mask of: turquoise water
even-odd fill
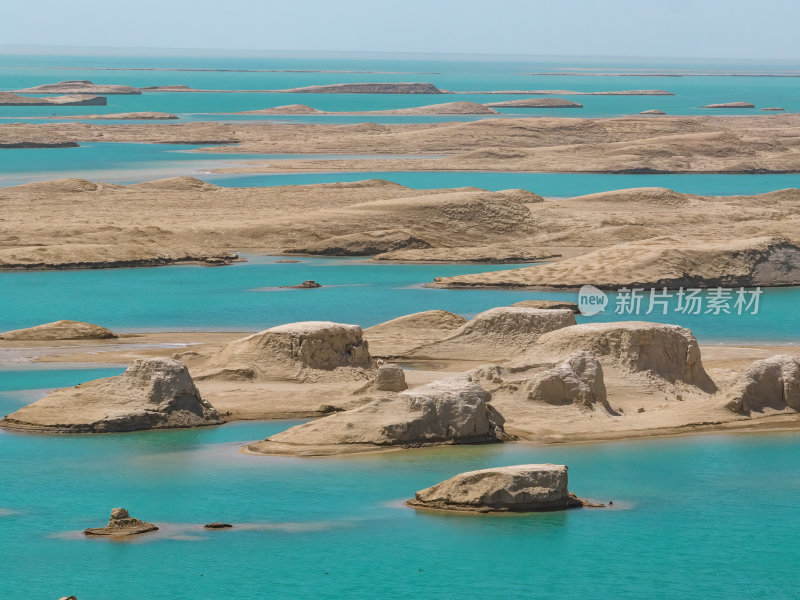
[[[215,177],[209,170],[235,166],[238,161],[302,158],[335,159],[334,155],[322,154],[290,155],[198,152],[191,152],[202,146],[185,144],[109,143],[89,142],[74,148],[38,148],[4,149],[0,166],[0,187],[68,177],[78,177],[95,181],[126,184],[182,175],[198,176],[210,180]],[[354,158],[369,157],[361,155],[350,155]]]
[[[575,173],[455,172],[410,172],[289,173],[283,174],[238,175],[201,175],[202,178],[221,186],[236,187],[294,185],[343,181],[357,181],[371,178],[386,179],[415,189],[428,189],[471,186],[492,190],[512,189],[519,188],[529,190],[546,197],[568,197],[621,189],[641,187],[666,187],[679,192],[703,195],[747,195],[764,193],[781,189],[800,187],[800,174],[757,175],[679,174],[636,175]]]
[[[280,54],[253,56],[75,56],[62,53],[58,56],[7,55],[0,67],[0,90],[12,90],[67,79],[81,79],[138,86],[180,84],[199,89],[251,90],[278,89],[330,83],[384,81],[425,81],[453,91],[568,89],[579,91],[601,91],[635,89],[666,89],[676,95],[656,97],[626,96],[577,96],[572,99],[584,105],[583,109],[532,110],[525,114],[572,116],[617,116],[657,108],[676,114],[706,114],[703,104],[748,100],[759,107],[781,106],[790,111],[800,111],[796,78],[730,77],[633,77],[529,76],[521,73],[557,71],[564,68],[593,67],[615,71],[624,68],[661,68],[669,70],[710,72],[775,71],[799,70],[796,63],[703,62],[630,61],[572,58],[537,58],[337,55],[323,56]],[[9,107],[0,109],[2,115],[18,117],[152,110],[177,113],[186,120],[209,119],[208,113],[251,110],[301,102],[327,111],[374,110],[410,107],[451,100],[500,101],[521,96],[489,95],[424,96],[402,95],[235,94],[203,93],[148,93],[138,96],[109,96],[107,107]],[[89,67],[211,69],[266,69],[382,71],[378,73],[125,71],[93,70]],[[753,114],[752,110],[714,111],[714,114]],[[347,118],[325,117],[331,122],[346,122]],[[384,122],[397,122],[396,118],[374,117]]]
[[[250,422],[193,430],[97,436],[53,436],[0,433],[0,598],[14,600],[75,595],[81,600],[311,598],[609,598],[788,598],[796,596],[797,516],[799,434],[701,436],[623,443],[541,447],[506,445],[436,449],[331,460],[253,457],[237,454],[237,447],[288,428],[295,422]],[[526,299],[575,299],[575,294],[492,290],[432,290],[419,286],[435,277],[517,266],[451,265],[385,265],[350,259],[303,258],[299,264],[275,264],[275,258],[251,256],[250,262],[217,269],[191,266],[91,271],[0,273],[0,331],[66,318],[95,322],[120,330],[257,330],[288,321],[324,319],[370,325],[416,311],[441,308],[469,316],[486,309]],[[518,73],[574,67],[694,69],[706,71],[796,70],[799,65],[645,61],[388,56],[65,56],[4,56],[0,66],[0,91],[66,79],[138,85],[181,84],[214,89],[264,89],[349,81],[428,81],[452,90],[540,88],[587,90],[662,88],[677,93],[668,97],[574,97],[585,109],[530,112],[571,116],[614,116],[657,107],[674,114],[702,114],[702,103],[742,100],[800,111],[796,78],[529,77]],[[416,188],[475,186],[491,189],[524,188],[546,196],[560,197],[628,187],[659,186],[700,194],[753,194],[800,185],[795,175],[583,175],[503,173],[366,173],[218,176],[206,171],[251,155],[186,153],[192,146],[92,143],[76,149],[2,150],[0,185],[69,176],[123,183],[187,174],[228,186],[262,186],[384,178]],[[401,504],[417,490],[465,470],[529,462],[568,463],[572,490],[585,497],[615,503],[615,509],[504,517],[457,516],[417,513]],[[215,114],[299,102],[327,110],[378,110],[454,100],[500,100],[519,96],[160,94],[109,97],[108,107],[0,107],[0,123],[38,116],[149,110],[175,112],[184,120],[242,120]],[[657,319],[691,327],[701,342],[800,342],[799,288],[764,290],[758,315],[683,316],[673,310]],[[42,397],[48,390],[119,373],[124,366],[48,364],[0,363],[0,416]],[[83,539],[80,530],[104,523],[115,505],[162,526],[159,534],[125,542]],[[99,67],[119,67],[380,70],[398,73],[378,74],[91,71]],[[197,525],[218,519],[238,524],[234,530],[205,532]],[[315,290],[276,290],[312,278],[326,286]],[[298,119],[345,123],[362,118],[312,117]],[[446,120],[435,118],[375,118],[379,122]],[[593,320],[632,318],[607,313]]]
[[[640,442],[542,447],[499,445],[421,450],[336,460],[250,457],[235,452],[241,444],[281,431],[295,422],[255,422],[206,429],[99,436],[46,436],[0,433],[0,548],[5,576],[0,581],[3,599],[55,598],[74,593],[80,600],[206,598],[389,598],[556,598],[584,596],[598,599],[716,597],[738,599],[795,597],[799,526],[796,516],[798,434],[702,436]],[[614,500],[615,509],[511,516],[445,515],[415,512],[401,504],[417,490],[465,470],[531,462],[569,463],[571,489],[579,495],[601,501]],[[161,532],[128,542],[84,539],[79,532],[86,527],[103,525],[112,506],[126,506],[134,515],[161,525]],[[217,519],[234,523],[237,529],[206,532],[197,526]]]
[[[122,143],[92,143],[83,143],[79,148],[4,149],[0,166],[0,187],[67,177],[79,177],[95,181],[126,184],[182,175],[193,176],[226,187],[274,186],[353,181],[374,178],[389,180],[417,189],[427,189],[472,186],[493,190],[523,188],[547,197],[565,197],[633,187],[666,187],[680,192],[710,195],[756,194],[793,187],[800,187],[800,174],[749,175],[683,174],[640,175],[489,172],[367,172],[317,173],[287,173],[248,175],[211,173],[212,170],[234,166],[240,161],[295,158],[299,155],[273,155],[191,152],[197,145]],[[304,155],[303,158],[326,158],[330,155]]]
[[[121,331],[144,330],[260,330],[282,323],[307,320],[328,320],[369,326],[402,315],[429,309],[446,309],[469,317],[483,310],[527,299],[576,300],[576,293],[493,290],[445,290],[420,287],[436,277],[513,268],[523,265],[383,264],[356,259],[304,258],[297,264],[274,263],[282,257],[249,256],[250,261],[226,267],[174,266],[160,268],[0,273],[0,331],[30,326],[59,319],[71,319],[97,323]],[[765,289],[759,301],[759,314],[685,315],[675,312],[677,298],[673,298],[667,315],[640,315],[639,319],[667,322],[690,327],[702,342],[729,341],[778,341],[793,343],[800,341],[800,315],[795,308],[800,300],[800,288]],[[317,290],[276,289],[312,278],[325,286]],[[635,316],[605,314],[579,320],[632,320]]]

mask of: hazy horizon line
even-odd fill
[[[45,50],[73,49],[89,52],[101,50],[119,53],[141,51],[139,52],[210,53],[224,53],[230,55],[254,54],[317,55],[322,54],[346,56],[359,55],[438,57],[473,57],[526,59],[535,58],[562,59],[622,59],[635,61],[644,60],[675,60],[732,62],[741,61],[760,63],[767,61],[775,61],[800,65],[800,59],[774,58],[765,57],[759,58],[707,56],[620,55],[550,54],[528,54],[449,52],[434,51],[340,50],[306,49],[299,50],[240,48],[211,48],[189,47],[147,46],[123,46],[56,44],[0,44],[0,51],[23,50],[36,50],[46,54]]]

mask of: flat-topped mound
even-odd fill
[[[653,109],[649,110],[642,111],[638,114],[645,115],[663,115],[667,114],[665,112],[658,109]]]
[[[523,512],[557,510],[583,506],[584,502],[568,491],[567,465],[528,464],[484,469],[462,473],[426,489],[417,492],[408,504],[417,508],[430,508],[443,510],[481,512]]]
[[[142,94],[139,89],[131,86],[111,84],[96,84],[88,80],[70,80],[56,83],[46,84],[18,90],[19,93],[54,94],[76,94],[135,95]]]
[[[222,420],[214,407],[202,399],[186,367],[178,361],[166,358],[135,360],[122,375],[87,382],[72,388],[60,389],[4,418],[0,425],[5,428],[63,433],[105,433],[155,429],[195,427],[220,424]]]
[[[692,195],[680,193],[667,188],[659,187],[641,187],[609,191],[577,196],[570,199],[570,203],[582,202],[643,204],[649,206],[689,206],[696,197]]]
[[[500,441],[502,434],[502,419],[489,405],[490,395],[479,386],[462,378],[441,380],[393,395],[378,399],[360,407],[328,416],[290,429],[247,447],[248,452],[267,453],[316,454],[366,451],[388,447],[462,443],[483,443]]]
[[[680,382],[696,386],[704,391],[713,392],[716,388],[702,365],[700,350],[696,339],[690,330],[678,326],[649,322],[629,321],[625,322],[595,323],[576,325],[546,333],[539,338],[533,351],[538,355],[565,357],[577,351],[588,351],[594,353],[601,361],[606,360],[630,372],[647,373],[673,383]]]
[[[443,310],[432,310],[406,315],[368,328],[363,332],[369,343],[372,354],[376,356],[397,356],[402,355],[423,344],[432,342],[446,337],[454,330],[465,324],[468,321],[459,315]]]
[[[69,95],[46,98],[23,96],[9,92],[0,92],[0,106],[46,106],[50,105],[63,106],[101,106],[107,104],[107,98],[100,96],[76,95]]]
[[[352,233],[332,237],[312,243],[303,247],[290,248],[283,251],[288,254],[326,255],[331,256],[370,256],[399,250],[420,249],[427,249],[432,246],[426,241],[402,229],[381,230]]]
[[[178,191],[206,191],[219,189],[219,186],[188,176],[178,176],[176,177],[166,178],[128,185],[127,187],[132,189],[153,190]]]
[[[800,411],[800,359],[790,355],[776,355],[765,359],[756,361],[749,366],[739,375],[725,392],[725,405],[734,412],[748,416],[753,412],[783,411],[787,410]]]
[[[618,289],[624,287],[712,288],[719,287],[729,288],[800,285],[800,246],[781,238],[769,237],[743,239],[707,240],[660,237],[614,245],[554,263],[533,267],[469,275],[436,278],[433,287],[525,287],[549,289],[576,289],[588,283],[602,289]]]
[[[309,321],[277,326],[232,342],[210,356],[192,365],[192,371],[198,379],[258,381],[334,381],[368,379],[375,367],[360,326],[320,321]]]
[[[119,337],[114,332],[104,327],[89,323],[67,320],[58,321],[27,328],[9,331],[0,334],[0,340],[39,341],[62,340],[101,339],[106,339]]]
[[[460,262],[499,264],[506,263],[531,263],[541,261],[561,256],[551,250],[512,243],[498,243],[479,246],[458,246],[418,248],[402,248],[381,253],[373,256],[373,260],[384,261],[411,262],[441,262],[445,263]]]
[[[382,93],[389,94],[440,94],[443,92],[432,84],[415,82],[411,83],[344,83],[338,84],[309,86],[280,90],[287,93],[353,93],[378,94]]]
[[[530,348],[542,334],[576,324],[575,316],[572,310],[556,310],[515,307],[497,307],[481,313],[454,331],[446,338],[417,348],[408,355],[418,358],[449,358],[475,360],[493,360],[514,355]]]
[[[496,108],[583,108],[582,104],[569,100],[558,98],[530,98],[526,99],[522,99],[499,102],[486,103],[484,106]]]

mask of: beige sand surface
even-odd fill
[[[441,279],[437,286],[479,286],[577,287],[589,283],[609,288],[635,284],[678,286],[787,285],[800,282],[800,253],[797,236],[800,224],[800,191],[791,189],[753,196],[709,197],[682,194],[661,188],[638,188],[549,201],[521,190],[489,192],[473,188],[417,190],[380,180],[346,183],[257,188],[222,188],[186,177],[126,186],[97,184],[81,180],[61,180],[0,189],[0,208],[5,216],[0,229],[0,268],[63,268],[166,264],[191,260],[220,265],[235,259],[237,252],[372,256],[382,260],[507,262],[518,260],[560,261],[523,269]],[[288,269],[286,285],[296,284]]]
[[[244,111],[230,114],[251,115],[303,115],[307,114],[326,115],[362,115],[366,116],[373,115],[438,115],[461,114],[498,114],[498,112],[487,106],[479,103],[463,101],[452,102],[435,104],[409,108],[371,111],[350,111],[338,112],[322,111],[303,104],[284,105],[260,110]]]
[[[363,159],[256,161],[224,171],[238,172],[335,171],[454,170],[647,173],[652,172],[722,172],[727,173],[800,172],[800,114],[763,114],[744,117],[716,116],[666,116],[656,119],[643,115],[604,119],[534,118],[503,119],[425,124],[394,124],[210,123],[131,123],[121,124],[65,123],[7,124],[0,131],[0,145],[19,142],[50,144],[53,138],[74,141],[110,141],[172,143],[223,144],[208,150],[215,152],[252,152],[276,154],[302,154],[306,153],[436,155],[442,158],[367,158]]]
[[[194,260],[214,264],[231,262],[239,251],[280,252],[291,249],[322,254],[368,255],[406,248],[474,247],[495,244],[508,239],[525,238],[535,229],[526,201],[539,197],[517,191],[489,192],[475,188],[416,190],[381,180],[301,186],[246,188],[221,188],[188,177],[124,186],[93,183],[75,178],[0,189],[0,212],[4,219],[0,228],[0,268],[78,268],[158,265]],[[289,278],[284,285],[299,283]]]

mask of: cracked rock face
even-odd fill
[[[452,378],[439,381],[376,400],[358,408],[338,413],[297,426],[254,445],[257,451],[267,452],[270,445],[281,444],[295,446],[300,452],[303,447],[349,445],[380,446],[412,446],[430,444],[469,443],[482,443],[499,441],[503,436],[503,419],[489,404],[490,394],[477,385],[464,378]]]
[[[725,406],[732,411],[747,416],[752,412],[764,412],[765,409],[779,411],[789,409],[800,412],[800,359],[790,355],[776,355],[766,359],[755,361],[740,374],[726,391]]]
[[[415,507],[460,511],[485,512],[515,512],[557,510],[581,506],[585,503],[568,491],[567,466],[547,464],[528,464],[477,470],[460,474],[435,485],[417,492],[415,496],[408,504]]]
[[[408,387],[403,369],[398,365],[394,364],[384,364],[379,366],[375,382],[375,386],[378,391],[400,392],[406,390]]]
[[[674,325],[632,321],[628,322],[596,323],[576,325],[541,335],[536,346],[536,353],[555,356],[567,356],[576,351],[589,351],[596,355],[600,361],[608,361],[629,372],[641,372],[660,378],[672,383],[681,382],[693,385],[707,392],[714,392],[716,387],[703,367],[698,343],[690,330]]]
[[[222,420],[214,407],[202,399],[186,367],[178,361],[167,358],[135,360],[122,375],[84,383],[72,388],[60,389],[6,417],[0,423],[5,428],[71,433],[101,433],[170,428],[193,427],[220,424]]]
[[[542,402],[555,405],[576,404],[590,409],[596,404],[600,404],[610,410],[606,398],[606,392],[601,364],[591,352],[583,351],[570,355],[567,359],[555,366],[533,377],[526,386],[528,397],[531,401]]]

